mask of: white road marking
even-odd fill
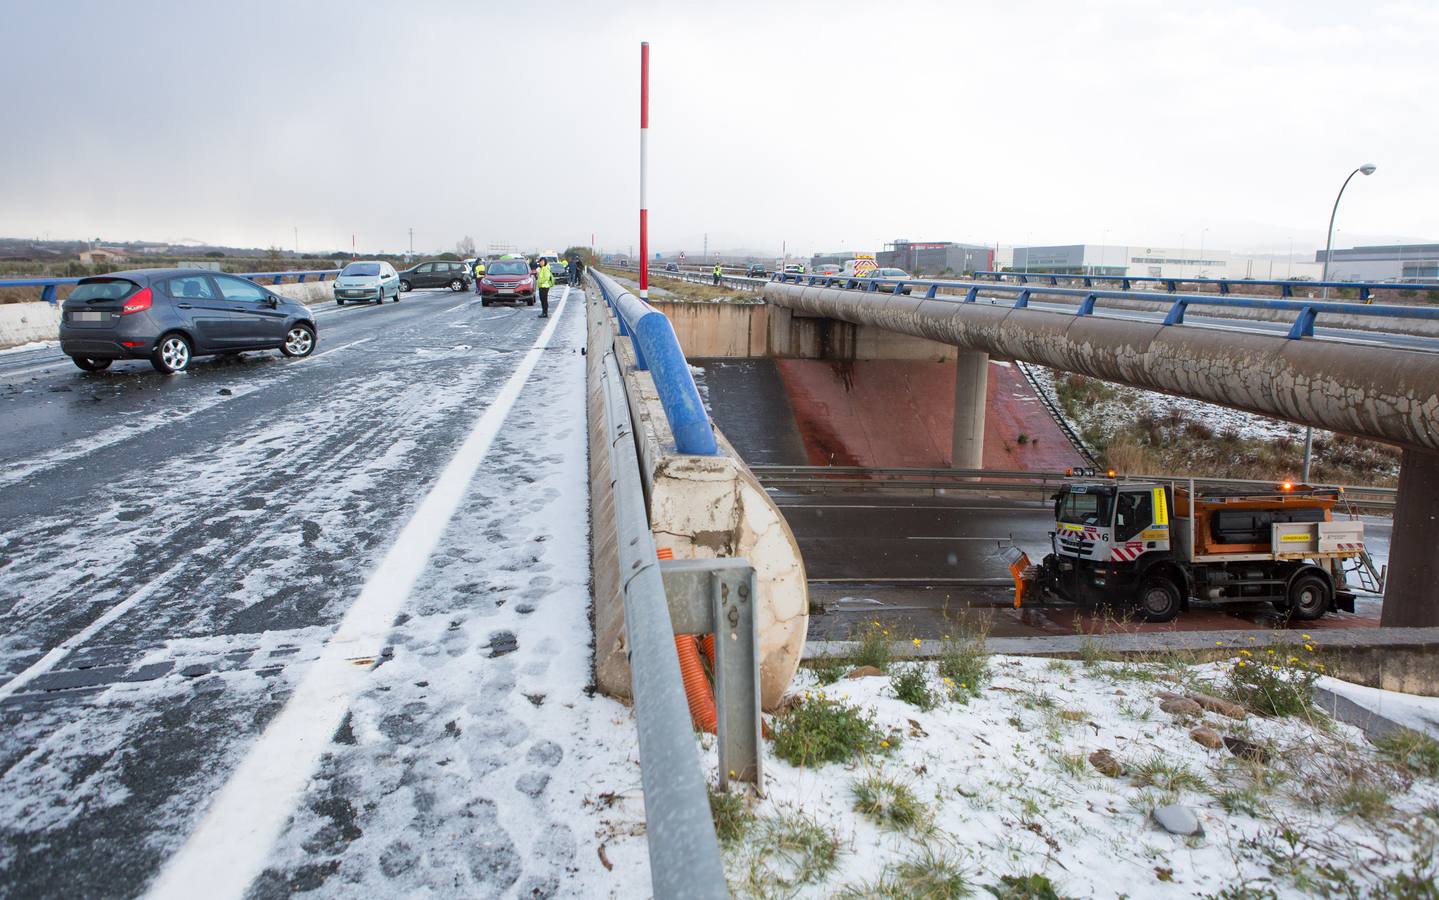
[[[5,380],[10,378],[47,370],[63,364],[68,365],[74,365],[68,360],[57,360],[57,361],[44,365],[37,366],[25,369],[0,372],[0,380]],[[77,367],[76,372],[80,371]]]
[[[368,683],[368,674],[412,588],[428,561],[556,329],[570,289],[565,288],[548,323],[410,517],[319,655],[305,673],[282,710],[272,720],[218,794],[196,830],[163,868],[147,896],[185,900],[202,894],[212,900],[243,897],[291,815],[293,805],[311,777],[352,700]]]
[[[96,634],[150,596],[163,585],[187,563],[181,562],[166,571],[121,602],[112,607],[85,628],[63,641],[33,664],[0,687],[0,701],[10,696],[35,678],[47,672],[73,649]]]
[[[365,343],[374,339],[374,337],[367,337],[338,346],[310,356],[309,359],[317,359],[330,354],[344,350],[357,345]]]

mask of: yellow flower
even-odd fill
[[[1325,666],[1321,663],[1322,664],[1317,664],[1317,668],[1321,672],[1325,670]]]
[[[1276,651],[1273,649],[1268,649],[1267,651],[1268,655],[1275,655]]]
[[[1223,642],[1221,641],[1216,641],[1215,644],[1217,646],[1223,646]]]
[[[1248,640],[1251,642],[1257,642],[1257,638],[1254,636],[1249,636]]]
[[[1310,652],[1314,652],[1314,648],[1312,644],[1305,644],[1305,649]]]
[[[962,688],[967,688],[967,684],[965,683],[961,683],[960,686]]]
[[[1236,667],[1241,668],[1245,666],[1246,665],[1245,661],[1241,660],[1240,660],[1236,663]]]
[[[1247,650],[1241,650],[1240,653],[1242,656],[1249,657],[1253,655]]]
[[[888,636],[887,635],[889,634],[888,630],[882,630],[882,635]]]
[[[1303,634],[1302,639],[1306,641],[1312,640],[1311,636],[1307,634]]]
[[[883,748],[888,748],[890,745],[887,740],[882,740],[879,745]]]
[[[947,677],[942,678],[943,682],[944,683],[948,685],[952,685],[953,683],[951,679]]]
[[[913,645],[917,648],[921,646],[921,640],[915,637],[912,641]]]
[[[872,621],[872,625],[875,627],[880,627],[880,622],[876,620],[877,621]]]

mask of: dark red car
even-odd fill
[[[490,262],[480,283],[480,291],[482,306],[489,306],[496,301],[525,302],[530,305],[534,305],[536,301],[535,284],[529,269],[528,262],[523,259],[503,259]]]

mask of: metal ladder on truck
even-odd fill
[[[1343,573],[1357,576],[1359,588],[1367,592],[1378,595],[1383,594],[1387,576],[1387,564],[1382,567],[1376,567],[1374,561],[1365,547],[1358,556],[1349,558],[1343,561]],[[1359,514],[1346,496],[1342,501],[1351,519],[1359,520]]]

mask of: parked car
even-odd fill
[[[556,283],[570,284],[570,273],[568,263],[564,261],[552,261],[550,265],[551,272],[554,278]]]
[[[399,272],[400,290],[405,292],[425,288],[446,287],[455,292],[463,291],[472,283],[473,277],[472,269],[467,269],[461,261],[431,261],[418,264],[410,268]]]
[[[888,267],[881,267],[870,272],[866,277],[881,279],[903,279],[907,280],[913,277],[903,269]],[[895,288],[893,284],[880,283],[876,286],[876,290],[890,292]],[[901,292],[907,295],[911,293],[911,287],[904,287]]]
[[[536,303],[535,282],[531,276],[528,262],[523,259],[501,259],[493,262],[488,266],[485,276],[481,279],[480,290],[482,306],[489,306],[500,300],[515,302],[523,301],[530,305]]]
[[[61,349],[82,369],[91,373],[107,369],[116,359],[149,359],[155,369],[164,374],[183,372],[195,356],[278,349],[287,357],[309,357],[317,343],[317,326],[309,308],[244,278],[200,269],[139,269],[82,279],[63,303],[60,330]]]
[[[382,261],[352,261],[338,274],[333,287],[334,297],[337,305],[343,305],[347,302],[364,302],[383,303],[387,296],[398,302],[402,286],[399,275],[390,263]]]
[[[825,264],[815,267],[814,274],[824,276],[836,276],[840,275],[842,271],[842,267],[836,264]]]
[[[786,264],[783,268],[784,273],[789,274],[805,274],[805,266],[802,264]]]
[[[768,272],[763,264],[753,263],[748,266],[746,273],[748,277],[768,277]]]

